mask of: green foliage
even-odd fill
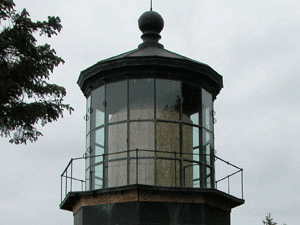
[[[44,125],[54,121],[63,116],[63,111],[66,110],[72,112],[73,108],[67,104],[63,104],[63,98],[66,94],[66,89],[55,84],[51,84],[46,82],[56,66],[65,61],[56,55],[55,49],[51,49],[50,44],[37,45],[37,41],[33,34],[37,33],[41,36],[45,36],[49,38],[59,33],[62,27],[59,17],[48,17],[48,21],[37,21],[33,22],[30,18],[28,12],[24,8],[20,13],[14,9],[15,5],[12,0],[0,0],[0,135],[3,137],[11,137],[10,142],[17,144],[36,141],[42,134],[34,127],[38,124]]]
[[[264,221],[263,219],[263,224],[266,225],[277,225],[277,223],[275,222],[273,222],[273,218],[271,218],[271,214],[269,213],[268,213],[265,219]]]

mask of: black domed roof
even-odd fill
[[[142,36],[143,42],[139,45],[137,49],[106,59],[100,61],[94,65],[82,71],[78,80],[78,84],[85,95],[88,96],[90,91],[104,84],[125,79],[158,78],[180,80],[202,86],[216,97],[222,88],[223,86],[222,76],[218,74],[215,70],[208,65],[167,50],[157,41],[161,38],[159,33],[161,32],[164,26],[163,18],[157,12],[151,11],[147,11],[141,15],[138,21],[139,28],[143,32]]]

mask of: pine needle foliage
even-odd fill
[[[263,219],[263,224],[266,225],[277,225],[277,223],[275,222],[273,222],[273,218],[272,218],[270,213],[268,213],[265,219],[264,221]]]
[[[36,129],[36,125],[40,124],[43,126],[48,123],[52,122],[63,116],[64,109],[70,113],[74,110],[70,105],[63,103],[63,98],[66,94],[65,88],[57,85],[48,83],[49,77],[53,71],[59,64],[64,63],[63,59],[57,56],[55,51],[49,44],[37,45],[37,41],[35,35],[45,36],[49,38],[59,33],[62,28],[61,22],[59,17],[53,17],[49,16],[47,21],[32,21],[28,12],[24,9],[20,12],[15,11],[15,3],[11,0],[0,0],[0,135],[3,137],[9,137],[11,143],[20,144],[28,142],[35,142],[42,133]]]

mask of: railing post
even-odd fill
[[[67,194],[67,179],[68,175],[67,177],[68,173],[67,174],[68,170],[67,168],[66,173],[66,179],[65,192],[65,197]]]
[[[73,176],[72,178],[73,172],[73,158],[71,158],[71,176],[70,180],[71,178],[70,183],[70,192],[72,192],[72,184]]]
[[[243,192],[243,169],[241,169],[241,187],[242,199],[244,199]]]
[[[157,186],[157,153],[155,149],[154,152],[154,186]]]
[[[175,167],[174,165],[175,169],[175,174],[174,172],[175,176],[175,187],[177,187],[177,170],[176,172],[177,168],[176,161],[177,161],[177,157],[176,150],[174,154],[175,154]]]
[[[61,174],[61,202],[62,200],[62,193],[63,189],[62,191],[63,187],[62,189],[63,176]]]
[[[138,184],[138,150],[136,147],[136,184]]]
[[[180,157],[180,168],[181,174],[180,183],[180,187],[185,187],[185,184],[183,183],[184,179],[183,175],[184,176],[183,172],[184,174],[183,167],[183,163],[182,154]]]
[[[230,183],[229,179],[230,177],[228,175],[228,194],[230,194]]]

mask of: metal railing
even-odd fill
[[[83,157],[73,158],[71,159],[61,174],[61,202],[69,192],[90,190],[94,189],[98,189],[135,184],[144,184],[156,186],[195,188],[214,188],[227,193],[237,195],[243,199],[243,169],[236,166],[214,155],[212,156],[203,154],[171,152],[137,149],[119,152],[92,156],[83,155]],[[114,175],[107,172],[111,169],[112,173],[115,165],[119,166],[122,165],[126,170],[119,170],[114,172],[126,171],[122,173],[127,177],[122,184],[112,184],[108,182],[108,177]],[[102,166],[102,185],[95,186],[87,185],[94,178],[86,179],[86,171],[92,173],[92,168],[96,166]],[[152,164],[146,168],[153,168],[153,178],[151,182],[145,183],[146,172],[141,168],[145,167],[145,161]],[[170,182],[167,182],[162,185],[161,183],[163,179],[161,177],[166,169],[167,166]],[[194,160],[195,155],[197,158],[209,156],[210,163]],[[86,160],[94,159],[99,158],[98,162],[86,167]],[[210,171],[204,174],[205,178],[201,177],[201,171]],[[205,179],[209,179],[211,182],[205,182]],[[158,167],[163,164],[165,167]],[[197,172],[198,167],[201,170]],[[147,174],[151,173],[147,170]],[[236,178],[239,178],[237,182]]]
[[[244,190],[243,183],[243,169],[231,163],[220,158],[216,156],[214,156],[216,161],[218,161],[227,165],[233,169],[229,174],[224,176],[221,175],[221,178],[218,178],[215,182],[215,188],[223,191],[229,194],[231,194],[230,178],[237,177],[238,177],[238,175],[238,174],[240,175],[239,180],[240,181],[236,183],[240,183],[240,188],[236,188],[238,187],[238,184],[234,190],[239,189],[240,193],[239,194],[242,199],[244,199],[244,193],[243,188]],[[218,188],[219,186],[217,185],[221,182],[225,182],[227,187],[227,191],[223,190],[225,189]]]
[[[82,162],[85,157],[79,157],[77,158],[71,158],[71,159],[64,170],[61,175],[61,201],[62,201],[64,197],[69,193],[67,192],[78,191],[85,191],[85,182],[86,184],[85,177],[83,176],[80,177],[82,178],[78,178],[78,174],[77,173],[75,178],[73,175],[74,175],[74,168],[76,165],[76,170],[77,172],[79,168],[80,169],[83,171],[85,170],[84,168],[84,164],[78,167],[79,163],[74,166],[75,162],[81,161]],[[81,188],[78,188],[78,183],[80,187],[81,185]]]

